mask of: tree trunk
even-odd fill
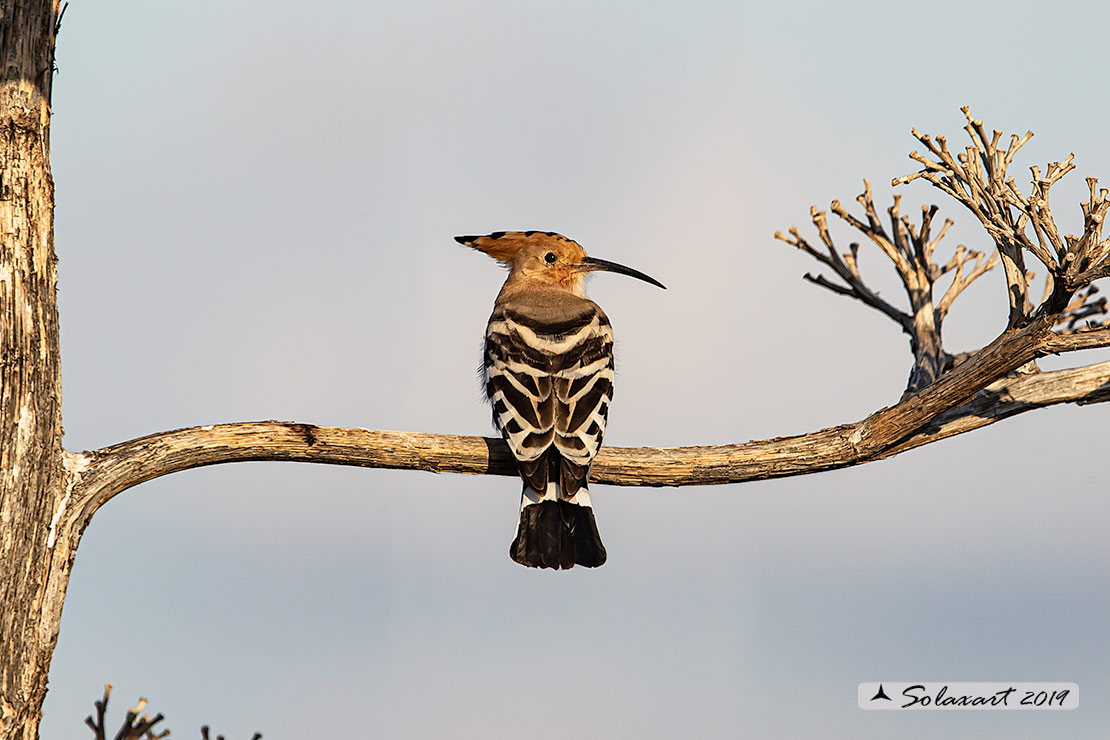
[[[50,97],[57,4],[51,0],[0,0],[0,52],[4,65],[0,103],[0,667],[0,738],[37,738],[49,667],[58,634],[62,599],[72,560],[69,536],[58,553],[52,523],[65,493],[68,478],[62,444],[59,338],[53,234],[54,189],[49,166]]]

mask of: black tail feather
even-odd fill
[[[576,565],[595,567],[602,565],[606,560],[606,552],[598,531],[592,508],[562,500],[549,500],[524,506],[521,511],[517,535],[510,547],[510,556],[516,562],[526,566],[539,568],[568,569]]]

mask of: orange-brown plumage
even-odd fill
[[[518,232],[496,232],[492,235],[473,237],[456,237],[460,242],[485,253],[509,267],[510,275],[504,286],[510,293],[549,286],[580,296],[584,295],[584,271],[580,266],[587,255],[585,251],[577,242],[555,232],[530,231]],[[552,260],[547,255],[554,255],[556,259]]]

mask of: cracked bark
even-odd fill
[[[50,2],[5,0],[0,3],[0,56],[5,66],[0,86],[0,375],[0,610],[0,738],[36,738],[50,661],[57,640],[62,604],[74,553],[67,546],[51,548],[45,535],[68,485],[62,446],[60,365],[53,225],[54,195],[49,163],[49,107],[57,4]]]

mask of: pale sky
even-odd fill
[[[738,443],[854,421],[900,397],[911,362],[906,340],[886,318],[800,280],[818,266],[771,235],[808,222],[809,205],[852,201],[867,176],[885,208],[892,178],[913,171],[911,127],[960,139],[965,103],[993,129],[1037,132],[1012,172],[1075,154],[1078,167],[1053,193],[1062,227],[1076,231],[1085,175],[1110,176],[1105,35],[1110,12],[1103,3],[389,2],[104,2],[72,2],[59,41],[53,138],[67,448],[76,452],[179,426],[270,418],[340,426],[493,435],[476,376],[482,332],[504,272],[450,237],[508,229],[560,230],[595,255],[635,267],[668,284],[667,293],[615,275],[597,275],[589,290],[615,324],[619,369],[606,442],[621,446]],[[886,461],[819,475],[745,485],[661,490],[594,486],[592,497],[610,561],[598,571],[532,572],[508,560],[520,489],[513,479],[271,463],[219,466],[168,476],[123,493],[98,513],[81,543],[52,668],[42,737],[78,737],[104,682],[115,683],[114,719],[142,694],[179,738],[197,737],[202,723],[232,739],[251,737],[558,738],[1102,738],[1110,724],[1110,595],[1102,434],[1110,407],[1044,410]],[[873,713],[855,707],[860,681],[1076,681],[1082,702],[1073,712]],[[998,276],[982,281],[956,304],[945,330],[951,351],[978,348],[1002,328],[1006,299]],[[947,246],[989,247],[969,215],[920,183],[904,188],[904,211],[935,201],[957,223]],[[862,266],[890,299],[903,300],[888,266],[864,248]]]

